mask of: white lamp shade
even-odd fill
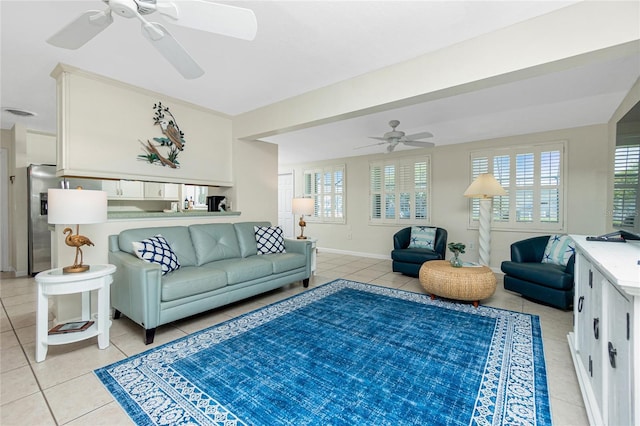
[[[496,196],[508,195],[504,189],[498,182],[493,175],[489,173],[480,174],[472,183],[463,194],[465,197],[478,198],[488,198]]]
[[[77,189],[48,189],[48,223],[53,224],[87,224],[107,222],[107,195],[105,191]]]
[[[312,215],[314,212],[314,200],[311,198],[294,198],[292,201],[292,214],[308,215]]]

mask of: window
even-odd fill
[[[613,227],[627,227],[634,228],[637,212],[639,180],[640,150],[640,145],[639,144],[627,145],[617,146],[615,151],[614,168],[613,219]]]
[[[307,219],[311,221],[341,223],[345,223],[345,202],[346,198],[345,189],[345,165],[337,165],[323,168],[304,171],[304,196],[314,198],[314,214]]]
[[[416,158],[402,158],[385,161],[375,161],[370,163],[370,223],[393,224],[428,223],[430,219],[429,211],[430,187],[430,157],[424,156]]]
[[[475,152],[471,154],[471,175],[474,180],[480,173],[492,173],[508,195],[494,197],[492,219],[494,228],[538,230],[560,230],[564,229],[563,186],[563,168],[565,143],[558,142],[533,146],[510,148],[488,152]],[[479,216],[479,199],[472,199],[470,203],[470,226],[476,227]]]

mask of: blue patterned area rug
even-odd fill
[[[338,279],[330,283],[100,369],[95,373],[136,424],[247,425],[542,425],[551,423],[545,363],[538,317],[494,308],[434,300],[425,295]]]

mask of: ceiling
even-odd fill
[[[205,70],[205,75],[195,80],[185,80],[141,36],[139,22],[116,16],[111,26],[78,50],[67,50],[48,45],[45,40],[77,16],[89,9],[102,10],[106,6],[99,0],[58,1],[2,0],[0,4],[1,68],[0,92],[1,128],[8,129],[17,121],[36,131],[55,132],[55,82],[50,73],[58,63],[63,63],[215,110],[233,116],[404,61],[572,4],[577,1],[249,1],[221,2],[252,9],[256,15],[259,30],[254,41],[245,41],[172,25],[156,14],[147,16],[148,20],[162,22]],[[610,59],[455,96],[263,138],[279,145],[279,161],[286,164],[383,152],[385,147],[356,148],[377,142],[368,136],[379,136],[390,130],[387,123],[393,118],[401,121],[399,128],[408,134],[429,131],[435,135],[430,141],[440,145],[607,122],[622,99],[640,75],[640,57],[639,53],[630,57]],[[36,117],[20,118],[7,113],[3,108],[18,108],[37,113]]]

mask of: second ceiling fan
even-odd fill
[[[371,146],[388,144],[387,149],[386,147],[387,152],[393,152],[397,145],[401,143],[405,145],[419,147],[433,147],[435,143],[418,140],[433,137],[433,134],[429,132],[422,132],[406,136],[404,131],[395,130],[400,123],[398,120],[392,120],[388,123],[392,129],[390,132],[386,132],[382,137],[369,137],[373,139],[381,140],[381,142],[365,146],[367,147]]]

